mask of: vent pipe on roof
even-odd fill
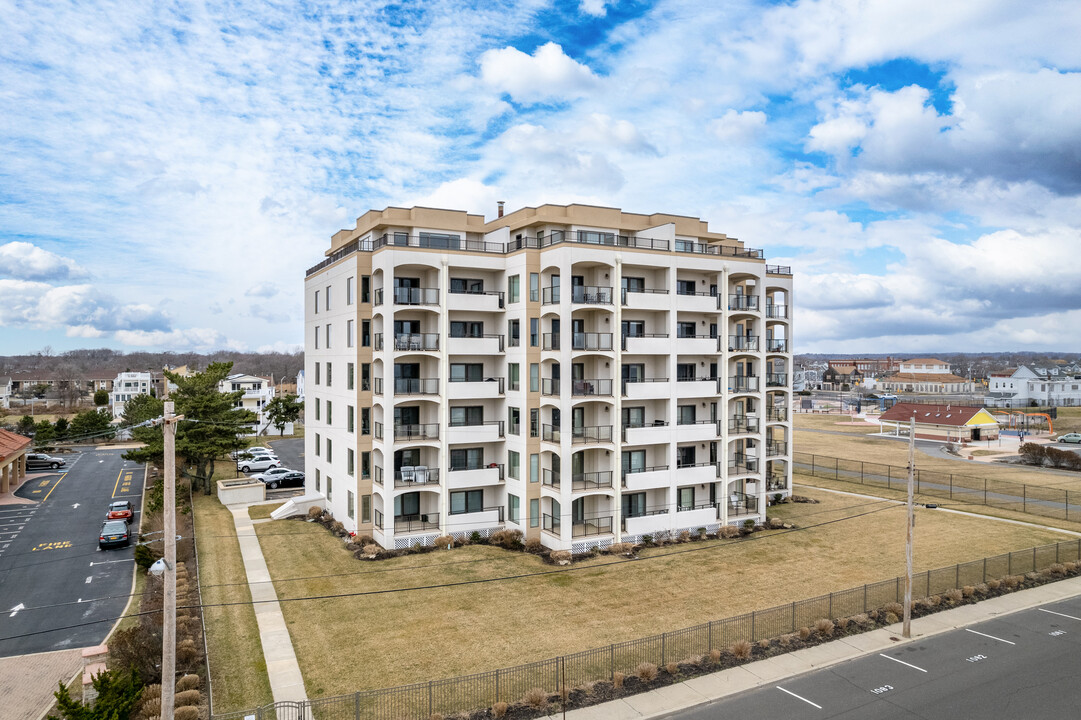
[[[504,209],[505,201],[497,201],[497,207],[498,205],[497,214],[497,218],[502,218],[504,215]]]

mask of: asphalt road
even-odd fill
[[[56,473],[36,473],[17,490],[16,495],[36,501],[36,505],[0,506],[0,540],[0,657],[100,644],[114,623],[110,620],[122,614],[127,604],[127,597],[98,600],[108,596],[127,595],[131,592],[134,546],[104,550],[98,549],[98,533],[112,498],[129,499],[137,509],[133,532],[138,528],[144,477],[144,466],[121,459],[122,450],[95,450],[87,447],[78,453],[66,456],[67,466]]]
[[[275,452],[282,463],[283,467],[304,472],[305,467],[303,458],[304,442],[303,438],[291,438],[287,439],[277,440],[270,439],[268,444]]]
[[[1077,668],[1081,653],[1081,597],[1024,611],[906,645],[743,693],[719,702],[667,716],[678,720],[702,720],[732,717],[740,720],[822,718],[889,720],[916,718],[927,720],[955,720],[959,718],[1024,718],[1028,720],[1075,717],[1081,702],[1081,683],[1077,683]]]

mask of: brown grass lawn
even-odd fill
[[[1058,417],[1053,422],[1054,429],[1057,434],[1063,434],[1073,432],[1081,432],[1081,407],[1074,407],[1064,408],[1060,407],[1058,410]]]
[[[577,565],[574,571],[492,583],[334,599],[281,603],[311,698],[490,670],[679,628],[896,576],[904,567],[904,512],[899,506],[874,514],[813,528],[808,526],[880,508],[886,504],[811,490],[822,504],[782,506],[776,513],[806,528],[794,533],[757,533],[752,540],[702,542],[644,551],[643,559],[604,567],[615,560],[606,556]],[[371,563],[354,560],[339,541],[318,525],[293,521],[279,521],[255,526],[280,598],[406,588],[553,570],[535,557],[483,545]],[[916,555],[918,569],[937,567],[1061,539],[1055,532],[921,510],[918,521]],[[287,582],[283,579],[326,574],[349,574],[345,576]]]
[[[793,413],[793,426],[795,430],[805,429],[826,431],[860,435],[879,431],[878,424],[864,423],[857,425],[849,424],[858,421],[846,414]]]
[[[272,698],[253,608],[243,605],[204,609],[215,713],[247,709],[270,702]],[[221,586],[225,583],[244,583],[246,577],[231,513],[214,497],[197,493],[193,496],[203,604],[252,600],[247,584]]]
[[[267,504],[255,505],[249,507],[248,510],[249,517],[254,520],[257,519],[265,519],[270,517],[271,513],[283,505],[285,503],[271,503]]]

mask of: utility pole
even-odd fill
[[[913,571],[914,496],[914,485],[915,413],[910,419],[910,427],[907,492],[906,541],[906,571],[903,614],[903,637],[907,639],[911,638],[911,618]]]
[[[163,438],[164,442],[164,500],[163,504],[164,526],[164,558],[165,566],[163,596],[163,632],[161,698],[161,720],[173,720],[174,716],[176,641],[176,535],[175,512],[175,446],[176,424],[184,416],[174,416],[174,403],[167,400],[164,404]]]

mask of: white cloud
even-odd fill
[[[579,7],[579,12],[596,17],[603,17],[607,14],[606,5],[611,4],[615,5],[615,0],[580,0]]]
[[[133,330],[123,330],[116,333],[117,340],[126,345],[138,347],[166,347],[176,350],[185,350],[206,351],[220,349],[244,349],[243,345],[228,339],[219,331],[208,328],[190,328],[185,330],[155,331]]]
[[[536,49],[532,56],[512,47],[486,51],[480,58],[481,81],[495,91],[509,94],[514,100],[524,103],[534,103],[546,100],[571,100],[585,95],[598,87],[598,79],[589,68],[566,55],[560,46],[551,41]]]
[[[730,109],[722,116],[710,123],[710,129],[714,136],[723,142],[745,142],[758,136],[765,127],[767,122],[767,114],[761,111],[737,111]]]
[[[85,271],[73,260],[43,249],[31,243],[19,241],[13,241],[0,246],[0,277],[6,276],[17,279],[54,281],[80,278],[86,275]]]

